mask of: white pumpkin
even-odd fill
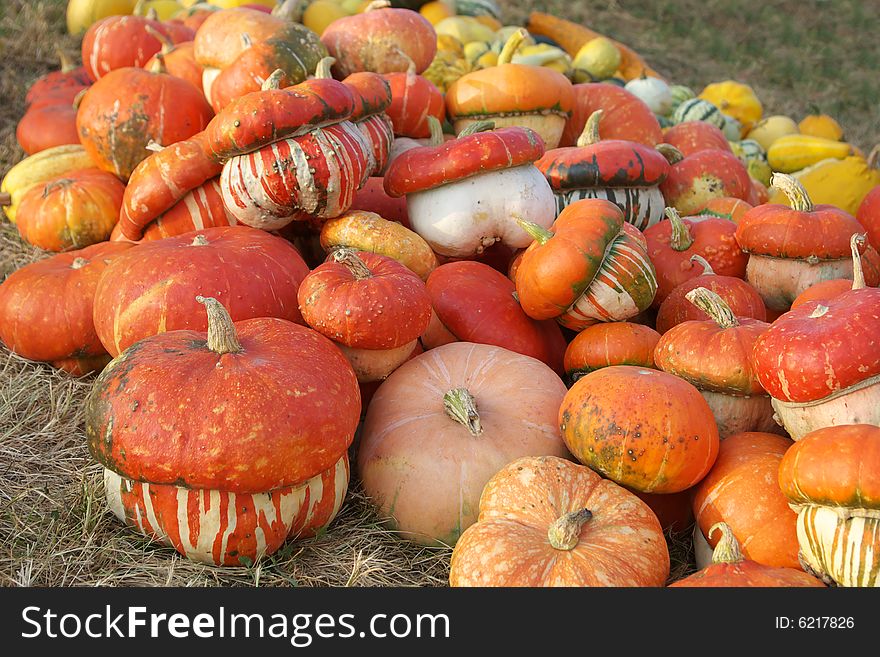
[[[671,88],[665,81],[655,77],[634,78],[625,84],[625,89],[647,104],[651,111],[658,115],[667,116],[672,113],[674,103]]]

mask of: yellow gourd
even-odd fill
[[[785,135],[798,134],[798,126],[791,118],[781,115],[774,115],[761,120],[747,133],[746,138],[754,140],[759,143],[764,150],[768,150],[775,140]]]
[[[335,3],[330,0],[316,0],[308,5],[303,13],[302,22],[305,26],[320,36],[329,25],[339,19],[351,15],[340,5]]]
[[[614,75],[621,65],[621,56],[620,52],[613,42],[604,37],[597,37],[583,45],[572,60],[572,65],[575,70],[584,71],[596,80],[606,79]]]
[[[442,20],[433,27],[438,35],[449,35],[454,37],[464,44],[476,41],[492,42],[495,38],[495,31],[472,17],[464,16],[453,16]]]
[[[13,166],[6,174],[0,183],[0,203],[10,221],[15,222],[16,211],[21,200],[27,191],[36,185],[61,176],[69,171],[86,168],[95,167],[94,163],[81,144],[58,146],[46,149],[28,157]]]
[[[854,153],[850,144],[813,136],[796,134],[779,137],[767,150],[767,157],[770,167],[775,171],[785,173],[794,173],[828,158],[842,159]]]
[[[456,38],[446,34],[437,35],[437,48],[438,52],[443,51],[452,52],[460,55],[464,55],[463,44]]]
[[[445,18],[455,16],[455,10],[450,4],[441,0],[435,0],[424,5],[420,8],[419,13],[433,25],[435,25]]]
[[[842,140],[844,135],[844,131],[838,122],[831,116],[824,114],[813,114],[805,117],[798,125],[799,130],[801,134],[815,136],[838,141]]]
[[[855,216],[863,199],[872,189],[880,184],[880,169],[876,168],[876,155],[873,162],[857,156],[852,156],[842,159],[831,158],[822,161],[793,175],[804,187],[813,203],[834,205]],[[779,192],[774,192],[769,199],[771,203],[789,204],[787,197]]]
[[[75,35],[83,34],[92,24],[108,16],[115,15],[126,15],[131,14],[135,6],[136,0],[69,0],[66,13],[67,28],[69,33]]]
[[[545,67],[553,69],[565,75],[570,74],[572,67],[572,62],[567,53],[559,48],[546,44],[543,43],[521,47],[511,60],[514,63]]]
[[[244,4],[258,4],[273,8],[278,4],[277,0],[207,0],[208,3],[222,8],[232,8],[240,6]]]
[[[710,84],[699,94],[699,98],[709,101],[721,110],[721,112],[738,120],[742,126],[741,136],[745,136],[756,123],[761,120],[763,113],[763,107],[752,88],[747,85],[731,80]]]
[[[162,21],[169,20],[185,8],[176,0],[138,0],[132,12],[136,16],[146,16],[151,11],[155,11],[158,20]]]

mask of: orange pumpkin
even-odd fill
[[[508,464],[487,483],[480,500],[479,519],[463,533],[452,554],[449,581],[452,587],[485,586],[535,587],[540,586],[663,586],[669,574],[669,555],[659,522],[648,506],[631,493],[586,468],[556,457],[525,457]]]
[[[712,149],[733,152],[723,132],[718,127],[704,121],[687,121],[668,128],[664,133],[663,141],[675,147],[685,156],[691,155],[699,151]]]
[[[678,377],[660,371],[630,366],[611,366],[585,375],[568,391],[559,410],[559,422],[565,444],[576,458],[621,485],[643,492],[670,493],[681,491],[698,483],[709,471],[716,459],[719,447],[718,429],[710,407],[693,385]]]
[[[573,382],[590,372],[613,365],[631,365],[654,369],[654,350],[661,336],[658,332],[647,326],[628,322],[610,322],[593,325],[582,330],[567,347],[564,358],[565,375]]]

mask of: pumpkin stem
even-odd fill
[[[12,201],[11,194],[7,193],[0,193],[0,205],[5,207],[11,205]]]
[[[495,128],[495,122],[490,120],[485,120],[483,121],[476,121],[468,125],[457,135],[459,138],[469,136],[476,133],[494,130]]]
[[[261,91],[280,89],[281,85],[281,81],[285,76],[285,72],[279,68],[274,70],[266,80],[261,84]]]
[[[671,224],[671,228],[670,247],[676,251],[684,251],[691,247],[694,241],[686,224],[682,219],[677,210],[673,207],[667,207],[665,212]]]
[[[498,57],[497,65],[510,64],[513,57],[528,36],[528,32],[524,28],[520,28],[511,35],[506,42],[501,52]]]
[[[593,513],[588,509],[585,508],[578,511],[568,513],[558,518],[555,522],[551,524],[548,530],[548,538],[551,545],[554,549],[568,551],[573,549],[578,543],[583,525],[593,518]]]
[[[172,50],[174,46],[173,41],[164,33],[158,30],[151,25],[147,24],[144,28],[146,32],[159,41],[162,45],[162,53],[166,54]]]
[[[586,122],[583,130],[576,143],[577,147],[584,147],[598,143],[600,141],[599,126],[601,119],[604,114],[603,110],[599,109],[592,113]]]
[[[252,45],[252,40],[248,33],[242,33],[240,36],[242,43],[244,49],[249,49]]]
[[[773,173],[770,182],[771,187],[779,190],[785,194],[794,210],[804,212],[809,212],[813,210],[813,205],[807,191],[799,181],[794,177],[790,175],[781,173]]]
[[[63,188],[73,183],[74,181],[68,178],[60,178],[62,179],[55,180],[44,185],[42,196],[44,199],[56,189]]]
[[[191,244],[191,246],[205,246],[209,245],[209,242],[203,233],[196,235]]]
[[[274,7],[271,12],[272,15],[290,22],[300,22],[303,11],[302,0],[285,0]]]
[[[342,247],[333,250],[331,257],[334,261],[343,265],[350,271],[356,280],[363,280],[372,277],[372,273],[362,259],[357,255],[356,251],[350,248]]]
[[[466,388],[461,387],[449,390],[443,397],[443,401],[446,412],[451,418],[464,426],[468,429],[472,436],[478,436],[483,432],[476,404],[476,400]]]
[[[80,269],[89,263],[85,258],[78,257],[74,259],[70,267],[75,270]]]
[[[697,264],[703,267],[703,275],[716,275],[710,263],[704,258],[697,254],[695,254],[690,257],[690,262]]]
[[[691,303],[704,312],[723,329],[732,328],[741,325],[730,307],[718,294],[704,287],[698,287],[688,292],[685,296]]]
[[[159,21],[158,11],[152,7],[148,9],[144,15],[148,20]]]
[[[853,260],[853,283],[852,288],[853,290],[866,288],[866,285],[859,247],[866,245],[866,234],[854,234],[851,238],[851,248]]]
[[[204,305],[206,309],[208,318],[207,345],[210,350],[221,355],[229,353],[242,353],[244,349],[239,341],[231,318],[224,306],[214,298],[196,295],[196,301]]]
[[[829,311],[829,307],[821,304],[818,304],[814,311],[808,316],[811,318],[819,318],[825,315]]]
[[[166,148],[159,143],[152,139],[150,139],[148,143],[145,147],[146,150],[153,152],[159,152]]]
[[[680,162],[684,159],[684,155],[676,147],[666,143],[656,144],[655,149],[663,155],[670,165],[674,165]]]
[[[522,219],[515,219],[516,223],[537,242],[541,245],[546,244],[554,235],[554,233],[535,223]]]
[[[375,0],[370,2],[368,6],[364,9],[364,13],[380,9],[389,8],[392,4],[387,0]]]
[[[332,79],[331,67],[336,63],[336,58],[329,56],[321,59],[317,64],[314,77],[321,79]]]
[[[430,144],[435,147],[443,145],[444,141],[444,136],[441,123],[435,116],[429,115],[427,119],[430,132]]]
[[[165,62],[165,55],[161,50],[154,55],[154,61],[150,67],[149,71],[154,74],[167,74],[167,68]]]
[[[708,539],[719,529],[722,535],[713,552],[712,559],[713,564],[737,564],[745,560],[740,545],[728,524],[722,522],[718,522],[711,527],[708,533]]]
[[[73,109],[78,109],[85,95],[88,92],[89,88],[89,87],[83,89],[77,93],[72,102]]]
[[[76,64],[75,63],[61,48],[56,45],[55,50],[60,62],[61,66],[61,73],[68,73],[76,68]]]

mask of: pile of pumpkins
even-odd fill
[[[17,270],[0,285],[0,338],[12,352],[79,376],[97,372],[85,409],[88,447],[105,471],[106,502],[123,523],[193,559],[217,565],[249,565],[289,541],[328,531],[346,498],[351,472],[402,540],[453,546],[449,583],[455,586],[663,586],[670,576],[666,532],[693,529],[699,571],[676,586],[877,586],[880,578],[880,173],[829,116],[766,117],[753,91],[737,81],[710,84],[699,94],[668,83],[629,48],[561,18],[534,12],[526,29],[501,25],[492,0],[418,3],[285,2],[276,8],[140,2],[137,15],[114,15],[125,2],[87,3],[113,14],[83,18],[81,2],[71,1],[72,31],[84,27],[81,68],[70,64],[33,82],[17,135],[27,156],[4,176],[2,204],[24,240],[55,254]]]

